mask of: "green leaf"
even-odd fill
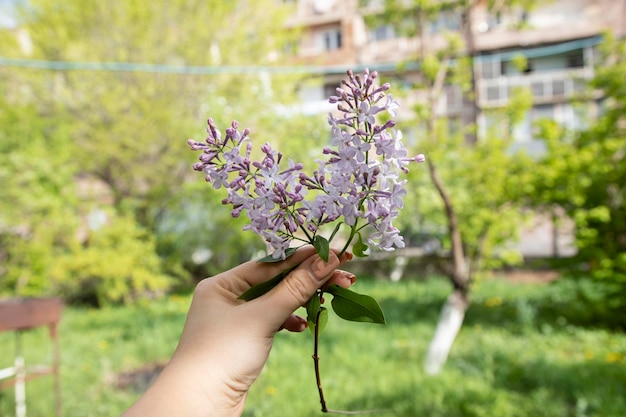
[[[332,241],[334,237],[339,230],[343,223],[344,222],[338,222],[330,236],[329,241]]]
[[[283,258],[275,258],[270,254],[258,260],[258,262],[265,263],[271,263],[280,262],[284,260]],[[297,248],[288,248],[285,252],[285,259],[289,258],[292,255],[297,251]]]
[[[328,262],[329,256],[330,246],[328,240],[322,236],[316,235],[313,242],[313,245],[317,253],[324,261],[324,262]]]
[[[370,248],[368,246],[363,243],[362,237],[360,233],[358,233],[357,236],[357,241],[353,246],[352,251],[355,257],[366,257],[369,255],[365,252]]]
[[[356,293],[348,289],[335,285],[328,286],[327,292],[333,295],[332,305],[333,309],[338,316],[346,320],[360,322],[368,322],[381,324],[385,324],[385,319],[384,314],[378,303],[372,298],[368,296]]]
[[[307,312],[307,320],[310,324],[314,326],[317,313],[321,306],[321,302],[319,297],[316,293],[309,301],[307,304],[306,308]]]
[[[318,322],[319,328],[319,335],[324,330],[327,324],[328,320],[328,311],[325,307],[321,307],[320,310]],[[316,326],[315,322],[311,323],[310,322],[309,328],[312,334],[316,333],[315,332],[315,326]]]
[[[248,301],[252,300],[263,295],[272,289],[282,281],[291,271],[297,267],[297,265],[283,271],[271,279],[267,281],[257,284],[251,287],[241,295],[237,298]]]

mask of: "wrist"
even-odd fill
[[[207,368],[200,369],[186,364],[173,358],[163,370],[157,379],[140,398],[122,417],[144,416],[149,415],[153,417],[169,417],[175,415],[190,417],[237,417],[241,415],[245,401],[246,395],[237,389],[237,385],[226,383],[223,377],[216,372],[204,373]]]

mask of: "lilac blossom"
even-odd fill
[[[331,130],[330,146],[323,149],[322,154],[325,158],[317,160],[318,168],[310,175],[303,171],[303,164],[288,160],[286,169],[280,165],[284,157],[267,143],[261,146],[262,158],[256,161],[250,159],[252,146],[247,128],[240,132],[238,123],[234,120],[223,136],[212,119],[208,119],[207,137],[204,142],[187,141],[192,150],[202,152],[193,169],[203,172],[207,181],[216,189],[226,188],[227,196],[222,202],[232,206],[232,214],[235,218],[245,212],[250,221],[244,228],[262,236],[275,259],[283,258],[294,240],[310,243],[328,225],[340,222],[349,227],[351,239],[360,234],[367,225],[374,229],[367,238],[368,243],[384,251],[404,247],[403,239],[393,222],[404,205],[406,180],[400,179],[400,175],[408,172],[409,164],[426,160],[422,154],[410,157],[402,142],[402,135],[392,118],[383,124],[377,124],[376,115],[385,112],[394,118],[399,105],[387,92],[389,84],[376,85],[377,73],[366,70],[357,76],[351,71],[347,71],[347,78],[328,101],[337,105],[337,113],[329,113],[328,120]]]

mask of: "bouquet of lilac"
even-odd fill
[[[324,159],[316,160],[319,168],[310,175],[303,171],[303,164],[288,160],[285,167],[283,156],[266,143],[261,148],[262,160],[251,160],[252,145],[248,128],[241,131],[234,120],[223,136],[212,119],[208,120],[208,136],[204,142],[188,141],[192,150],[203,151],[193,169],[206,173],[206,180],[216,189],[225,188],[227,195],[222,204],[232,205],[232,216],[237,218],[244,211],[251,222],[244,228],[262,236],[271,253],[260,261],[270,262],[283,260],[294,252],[298,243],[313,245],[320,257],[327,261],[331,244],[342,227],[347,228],[340,254],[350,249],[355,256],[366,256],[371,246],[387,251],[404,247],[403,238],[393,223],[403,206],[406,180],[400,178],[411,162],[424,162],[424,155],[409,157],[403,145],[401,132],[395,129],[395,121],[391,119],[382,124],[377,124],[376,115],[384,111],[394,118],[398,104],[388,92],[390,85],[386,83],[379,86],[375,83],[378,73],[367,70],[356,76],[351,70],[329,101],[337,104],[339,117],[330,113],[328,119],[332,132],[330,146],[323,149]],[[384,314],[374,299],[336,285],[320,290],[307,304],[308,319],[315,336],[315,365],[322,410],[327,411],[320,383],[317,351],[319,334],[327,318],[327,311],[322,305],[324,291],[333,295],[332,306],[338,316],[351,321],[385,323]],[[270,281],[253,287],[240,297],[250,301],[270,290],[291,271],[284,271]]]

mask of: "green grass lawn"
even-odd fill
[[[397,283],[361,280],[353,289],[373,296],[382,304],[389,323],[385,326],[346,322],[332,315],[321,339],[321,363],[323,383],[329,408],[352,410],[383,409],[378,416],[479,416],[492,417],[525,416],[626,416],[626,334],[576,324],[576,318],[585,312],[575,304],[566,286],[538,284],[517,284],[496,280],[482,281],[475,286],[473,302],[444,370],[438,376],[427,376],[423,370],[423,359],[435,327],[440,308],[450,289],[444,280],[433,279],[426,282],[410,281]],[[61,325],[63,410],[65,417],[118,416],[140,393],[134,384],[121,386],[122,374],[164,363],[175,347],[190,300],[189,296],[173,296],[162,300],[99,310],[66,308]],[[302,334],[279,333],[266,368],[250,393],[244,416],[320,416],[312,362],[312,336],[306,332]],[[29,417],[53,416],[52,379],[48,377],[28,382],[27,403]],[[22,335],[27,362],[35,363],[48,360],[50,352],[45,329],[35,329]],[[0,333],[0,369],[11,365],[15,337],[9,333]],[[14,416],[13,390],[0,390],[0,416]]]

